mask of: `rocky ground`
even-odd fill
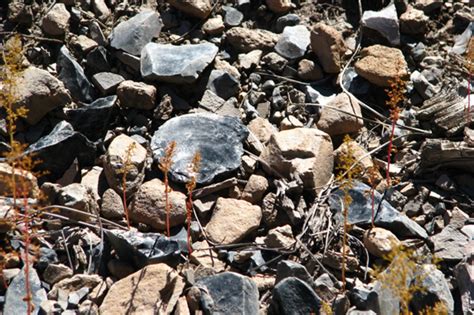
[[[0,50],[6,54],[19,34],[23,47],[22,72],[16,83],[14,106],[28,108],[26,116],[17,122],[14,136],[39,163],[31,174],[12,170],[6,158],[0,158],[1,269],[0,304],[4,314],[26,314],[25,228],[31,236],[29,279],[34,314],[320,314],[399,314],[406,301],[399,292],[410,292],[407,305],[415,315],[437,304],[443,306],[431,314],[474,314],[474,133],[469,98],[474,46],[472,1],[410,0],[383,1],[197,0],[138,1],[116,0],[13,0],[0,3]],[[400,102],[389,163],[386,159],[392,124],[387,92],[396,79],[406,81],[406,91]],[[15,207],[7,182],[13,173],[22,175],[32,191],[21,207]],[[7,113],[4,105],[0,109],[0,153],[7,153],[10,149]],[[348,161],[358,165],[354,172],[340,176]],[[201,159],[197,170],[189,167],[197,152]],[[169,222],[171,237],[167,235],[167,204],[170,208]],[[346,237],[342,208],[347,209]],[[15,221],[26,214],[30,224]],[[188,218],[192,247],[188,248]],[[398,283],[392,275],[406,276]],[[371,227],[373,209],[375,227]]]

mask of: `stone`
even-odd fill
[[[212,249],[212,258],[211,255],[210,250],[203,250],[209,248],[209,244],[205,241],[199,241],[192,244],[193,250],[189,257],[190,261],[200,266],[207,268],[211,268],[217,272],[221,272],[225,270],[225,263],[218,259],[218,254]]]
[[[91,21],[89,24],[89,34],[90,38],[96,42],[105,49],[104,47],[107,46],[108,43],[106,38],[102,31],[102,30],[98,22],[99,21]],[[102,0],[96,0],[99,1],[104,1]]]
[[[249,131],[263,144],[267,144],[270,139],[270,138],[273,134],[277,132],[277,129],[266,119],[261,117],[257,117],[251,121],[248,125],[248,127]]]
[[[427,30],[429,19],[422,10],[418,10],[413,8],[414,7],[409,6],[408,10],[400,16],[400,30],[402,33],[411,35],[424,34]]]
[[[48,299],[58,300],[58,296],[60,291],[67,296],[72,292],[76,291],[84,287],[88,287],[93,294],[97,287],[106,287],[105,283],[99,275],[77,274],[69,278],[66,278],[60,281],[53,285],[52,289],[48,293]]]
[[[59,121],[50,133],[44,136],[27,148],[26,152],[34,154],[35,158],[41,162],[37,167],[38,171],[48,171],[42,178],[52,181],[60,178],[73,162],[77,159],[80,166],[92,165],[94,163],[96,146],[83,135],[78,132],[74,131],[73,127],[67,121]]]
[[[124,215],[124,209],[123,202],[120,196],[116,191],[109,187],[102,196],[102,201],[100,213],[104,218],[112,220],[121,220]]]
[[[270,52],[261,58],[261,62],[273,71],[278,72],[282,72],[288,64],[288,60],[284,58],[280,55],[274,52]]]
[[[207,111],[214,113],[216,113],[222,108],[226,101],[222,98],[220,97],[210,90],[206,89],[200,101],[199,102],[199,106],[203,108]]]
[[[472,308],[472,302],[474,298],[474,271],[472,267],[472,263],[474,254],[474,241],[471,240],[469,244],[466,248],[466,258],[454,267],[454,274],[459,290],[460,294],[460,298],[464,314],[468,314],[468,313]]]
[[[257,29],[251,29],[240,27],[234,27],[226,32],[226,41],[235,49],[239,52],[247,53],[254,50],[271,51],[277,42],[278,40],[278,35],[269,31],[265,30]]]
[[[39,314],[40,306],[43,301],[47,300],[46,290],[42,288],[40,279],[35,269],[31,265],[28,272],[28,276],[30,292],[26,292],[26,274],[25,267],[23,267],[20,273],[13,279],[9,285],[5,295],[5,300],[3,308],[3,314],[28,314],[28,309],[27,302],[23,299],[29,294],[31,294],[31,303],[33,308],[31,314]]]
[[[58,78],[63,82],[65,87],[70,91],[72,97],[80,102],[89,103],[95,99],[95,92],[93,86],[89,81],[85,74],[83,69],[80,65],[74,58],[66,46],[62,46],[58,55],[56,67],[58,74]]]
[[[224,12],[224,22],[226,26],[230,26],[231,27],[240,25],[243,20],[244,16],[239,10],[230,6],[223,6],[222,9]]]
[[[52,315],[57,314],[61,314],[62,310],[60,304],[55,301],[49,300],[44,300],[40,305],[40,314]]]
[[[364,234],[363,242],[368,251],[374,256],[383,258],[388,256],[393,250],[399,247],[401,243],[397,237],[393,233],[388,230],[381,228],[375,227],[367,230]]]
[[[332,174],[333,166],[333,148],[330,136],[320,130],[307,128],[297,128],[289,130],[281,131],[272,135],[267,145],[260,158],[264,161],[263,168],[268,174],[272,174],[275,170],[287,178],[294,178],[299,177],[303,182],[304,188],[315,188],[324,186],[329,180]]]
[[[239,68],[246,70],[249,70],[257,66],[260,62],[262,55],[262,50],[254,50],[246,54],[239,54],[238,57],[238,64]]]
[[[343,135],[358,132],[364,125],[363,120],[356,117],[362,117],[361,109],[357,99],[345,93],[340,93],[323,107],[321,111],[320,118],[317,123],[317,127],[331,136]]]
[[[77,308],[80,303],[83,302],[90,290],[89,288],[85,287],[73,292],[71,292],[68,296],[68,307],[75,308]]]
[[[130,208],[130,216],[133,221],[150,225],[152,227],[159,230],[166,230],[166,213],[165,188],[165,184],[156,178],[142,184],[135,196]],[[183,193],[176,191],[170,191],[168,195],[170,206],[171,204],[170,219],[170,228],[184,223],[186,219],[186,197]]]
[[[382,203],[379,210],[376,215],[374,221],[375,225],[389,230],[399,237],[414,236],[425,240],[428,236],[425,230],[412,220],[392,207],[386,200],[381,201],[383,196],[375,190],[374,195],[375,205]],[[371,188],[367,185],[356,181],[351,189],[349,189],[349,194],[352,198],[352,202],[349,207],[348,212],[348,223],[353,224],[370,225],[372,214],[371,208],[372,201],[369,192]],[[330,207],[334,210],[341,211],[340,198],[343,194],[342,190],[337,190],[329,200]]]
[[[204,19],[208,17],[211,13],[212,7],[210,0],[166,0],[174,7],[186,14],[200,19]]]
[[[108,8],[106,3],[105,0],[92,0],[92,9],[95,15],[99,20],[103,21],[107,20],[111,13],[109,8]]]
[[[87,54],[86,61],[86,68],[87,72],[93,74],[101,72],[111,72],[111,67],[109,64],[107,49],[101,46],[100,45]]]
[[[64,107],[67,104],[71,102],[71,98],[67,90],[65,89],[64,84],[46,71],[32,66],[31,66],[23,71],[16,85],[16,101],[13,107],[16,109],[22,106],[26,108],[28,111],[25,118],[28,123],[33,125],[39,122],[47,113],[56,108]]]
[[[312,51],[316,54],[321,65],[325,72],[330,73],[338,73],[341,69],[343,57],[347,49],[342,36],[336,29],[321,22],[315,25],[311,33],[311,45]]]
[[[101,72],[94,75],[93,74],[92,81],[95,86],[99,89],[103,96],[104,95],[108,95],[115,94],[117,88],[119,84],[125,80],[122,76],[114,73],[108,72]]]
[[[114,137],[107,150],[103,166],[106,179],[110,187],[120,194],[121,194],[125,188],[127,196],[129,196],[136,192],[144,179],[144,171],[146,163],[147,152],[145,148],[140,145],[137,141],[124,134]],[[124,186],[123,179],[125,175],[125,184]]]
[[[222,70],[226,72],[235,78],[235,79],[240,80],[241,76],[241,75],[237,68],[229,63],[229,62],[217,56],[215,59],[214,64],[214,69],[217,70]]]
[[[78,183],[73,183],[69,185],[61,188],[58,195],[58,204],[64,206],[68,207],[84,212],[88,214],[82,214],[65,210],[61,210],[61,214],[65,216],[74,220],[91,221],[90,213],[94,218],[98,213],[99,207],[91,190],[84,186]]]
[[[224,116],[208,113],[202,113],[198,114],[186,114],[169,120],[160,127],[152,137],[151,146],[155,160],[158,161],[164,154],[166,148],[172,140],[176,142],[176,148],[173,158],[173,163],[170,170],[171,179],[186,183],[190,178],[189,164],[197,152],[201,155],[200,167],[196,176],[197,183],[210,183],[216,176],[223,175],[236,169],[240,166],[243,149],[242,141],[248,137],[248,129],[235,117]]]
[[[355,64],[355,69],[358,74],[373,84],[382,87],[390,87],[390,81],[394,81],[398,77],[405,79],[408,75],[407,68],[407,64],[402,53],[399,49],[386,47],[381,45],[372,45],[361,50],[360,57],[361,57]]]
[[[43,278],[49,285],[53,285],[58,282],[66,278],[72,277],[73,273],[72,269],[65,265],[61,264],[48,264],[48,265],[43,273]]]
[[[204,32],[210,35],[217,35],[222,33],[225,29],[224,21],[220,15],[213,18],[208,19],[203,25],[202,28]]]
[[[270,230],[264,240],[265,245],[269,248],[279,248],[290,249],[296,242],[293,235],[292,230],[290,225],[284,225]]]
[[[185,284],[181,276],[175,270],[163,263],[147,265],[146,267],[116,282],[112,285],[99,309],[100,314],[115,314],[119,315],[124,314],[153,314],[157,313],[170,314],[174,308],[184,288]]]
[[[298,64],[298,77],[303,80],[308,81],[317,81],[322,79],[324,75],[322,70],[320,66],[316,63],[313,61],[306,59],[302,59]]]
[[[291,0],[266,0],[266,4],[267,6],[272,12],[277,13],[285,13],[291,9],[292,8],[292,4]]]
[[[227,72],[222,70],[212,70],[208,79],[207,88],[209,89],[217,95],[227,101],[231,96],[236,96],[240,90],[240,82],[233,76]]]
[[[271,306],[275,313],[276,314],[319,314],[321,305],[321,301],[320,299],[309,285],[300,279],[293,277],[288,277],[276,285],[273,290]]]
[[[379,309],[378,296],[377,292],[371,289],[369,289],[363,286],[356,286],[350,291],[350,295],[351,304],[362,310],[372,310],[375,314],[379,313]]]
[[[141,73],[144,79],[160,81],[179,84],[188,83],[192,83],[197,80],[202,72],[214,59],[218,51],[218,47],[210,43],[205,43],[193,45],[183,45],[177,46],[169,44],[163,44],[149,43],[143,49],[141,55]]]
[[[22,2],[13,1],[8,4],[8,6],[7,13],[8,11],[7,19],[12,22],[28,26],[32,26],[31,25],[33,21],[33,14],[32,10],[30,6]]]
[[[304,266],[296,262],[289,260],[281,260],[277,265],[275,285],[279,283],[285,279],[291,277],[297,278],[303,281],[312,287],[314,284],[310,274]]]
[[[463,259],[465,252],[464,247],[469,243],[469,238],[465,234],[455,227],[453,225],[449,224],[439,233],[429,238],[434,243],[434,254],[439,258],[446,261],[451,262],[457,262]]]
[[[301,57],[305,55],[307,47],[310,45],[310,32],[305,25],[297,25],[295,26],[288,26],[284,29],[282,34],[281,34],[275,47],[276,52],[277,52],[284,57],[290,59],[296,59]]]
[[[248,180],[243,191],[242,192],[241,199],[245,200],[253,204],[259,204],[261,201],[265,193],[269,186],[268,180],[263,176],[252,174]]]
[[[259,206],[253,205],[246,201],[228,198],[218,198],[211,218],[209,222],[205,227],[206,233],[210,240],[216,243],[223,244],[230,244],[238,242],[246,237],[252,232],[257,229],[262,218],[262,211]]]
[[[153,110],[156,106],[157,90],[155,86],[151,85],[141,82],[137,82],[129,80],[124,80],[126,81],[121,82],[117,88],[117,95],[121,105],[127,108],[133,108],[147,110]]]
[[[98,43],[93,40],[90,38],[84,35],[80,35],[76,37],[76,36],[71,39],[70,44],[73,47],[83,55],[85,55],[92,50],[97,47],[98,47]]]
[[[425,14],[429,14],[443,6],[443,0],[416,0],[413,6],[417,9],[422,10]]]
[[[24,190],[29,197],[33,198],[37,197],[39,192],[40,192],[37,179],[33,173],[17,168],[11,167],[8,163],[0,162],[0,196],[7,197],[13,197],[14,193],[12,189],[13,179],[15,183],[15,187],[18,189]],[[18,194],[18,190],[16,193]]]
[[[399,23],[396,9],[395,4],[391,4],[379,11],[372,11],[368,10],[364,12],[361,20],[361,24],[364,28],[369,29],[375,31],[379,34],[391,45],[399,45],[400,43]]]
[[[290,26],[294,26],[299,24],[301,20],[299,16],[296,14],[287,14],[278,18],[275,24],[275,28],[278,33],[281,33],[284,29],[285,27]]]
[[[256,283],[252,279],[233,272],[225,272],[219,274],[206,277],[201,279],[196,282],[196,286],[201,289],[201,296],[200,300],[205,314],[258,314],[259,308],[259,296]]]
[[[43,18],[41,26],[43,31],[48,35],[55,36],[59,36],[64,35],[67,30],[69,26],[70,14],[63,3],[56,3],[47,13]]]
[[[122,22],[115,27],[109,37],[110,46],[115,49],[124,51],[132,55],[139,55],[144,47],[155,37],[159,36],[162,26],[162,22],[158,13],[153,10],[144,10],[126,21]]]
[[[286,117],[280,122],[280,131],[304,127],[303,123],[297,119],[297,118],[292,115],[290,115]]]

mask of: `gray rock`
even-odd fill
[[[62,81],[73,97],[75,99],[81,102],[88,103],[92,102],[95,98],[93,85],[89,81],[86,76],[83,69],[70,53],[66,46],[62,46],[59,53],[56,66],[58,74],[58,78]]]
[[[276,285],[273,290],[272,307],[274,314],[292,314],[296,315],[301,314],[318,314],[321,306],[321,301],[320,299],[308,284],[297,278],[293,277],[290,277],[285,279]]]
[[[304,56],[306,50],[310,43],[310,33],[308,29],[303,25],[299,25],[295,26],[289,26],[285,27],[274,49],[281,55],[289,59],[295,59]]]
[[[196,152],[201,154],[201,161],[199,171],[196,179],[198,183],[209,183],[217,176],[236,169],[240,166],[243,150],[242,141],[248,136],[248,130],[239,120],[233,117],[229,117],[205,113],[207,114],[193,114],[183,115],[169,120],[156,131],[152,139],[151,145],[154,155],[155,160],[159,160],[163,155],[166,147],[172,141],[176,141],[177,144],[170,173],[173,179],[182,182],[187,182],[190,177],[188,166]]]
[[[220,70],[213,70],[210,75],[208,80],[207,87],[209,89],[217,95],[225,100],[226,100],[233,96],[236,96],[240,89],[240,82],[235,78],[227,72]]]
[[[300,17],[296,14],[290,14],[292,13],[284,15],[278,18],[275,24],[275,30],[279,33],[283,31],[285,27],[298,25],[300,22]]]
[[[416,90],[422,97],[425,100],[429,99],[433,97],[438,93],[441,91],[428,81],[428,80],[423,74],[418,71],[414,71],[411,75],[410,78]]]
[[[388,229],[398,236],[412,236],[419,237],[424,239],[428,237],[427,233],[423,228],[403,214],[402,214],[390,205],[387,201],[383,200],[379,210],[375,218],[375,225]],[[353,187],[348,191],[353,200],[349,207],[348,220],[349,224],[370,224],[371,220],[371,200],[366,192],[370,191],[370,187],[360,182],[356,182]],[[330,203],[331,209],[340,211],[340,198],[344,193],[338,189],[330,199]],[[375,205],[378,205],[381,201],[382,195],[375,190]]]
[[[455,42],[451,51],[453,52],[461,55],[465,53],[468,47],[470,41],[474,32],[474,22],[471,22],[469,25],[461,35],[457,36]]]
[[[70,13],[67,11],[66,6],[62,3],[56,3],[46,14],[41,21],[41,25],[44,32],[49,35],[57,36],[64,35],[67,30],[69,26]]]
[[[114,73],[108,72],[102,72],[95,74],[92,78],[92,80],[94,84],[100,91],[103,95],[107,95],[114,94],[118,85],[123,81],[125,80],[122,76]]]
[[[279,283],[285,279],[290,277],[294,277],[299,279],[307,283],[308,285],[313,286],[314,284],[313,280],[312,280],[310,275],[306,268],[302,265],[296,262],[288,260],[284,260],[279,262],[277,266],[277,270],[275,284]]]
[[[98,212],[99,208],[94,196],[91,190],[81,184],[77,183],[73,183],[60,189],[58,197],[58,203],[63,206],[69,207],[86,213],[86,214],[82,214],[69,211],[61,211],[62,214],[67,217],[76,220],[90,221],[91,217],[87,214],[91,214],[95,216]]]
[[[463,314],[469,314],[469,310],[472,310],[472,301],[474,301],[474,274],[472,271],[472,262],[474,258],[474,241],[471,240],[470,244],[466,248],[466,258],[461,262],[454,268],[454,273],[458,287],[459,287],[460,294],[463,312]]]
[[[176,46],[168,44],[164,45],[163,44],[149,43],[143,49],[141,55],[141,73],[143,77],[148,80],[154,80],[175,83],[191,83],[197,80],[202,71],[213,61],[218,51],[218,47],[210,43],[206,43],[194,45],[186,45]]]
[[[159,15],[156,11],[146,10],[121,23],[113,29],[109,38],[111,47],[122,50],[133,55],[139,55],[144,46],[150,42],[155,37],[159,35],[162,27],[162,23]]]
[[[5,304],[3,310],[3,314],[27,314],[27,303],[23,300],[27,295],[25,283],[26,281],[26,272],[24,267],[21,272],[14,278],[8,287],[5,298]],[[32,300],[31,300],[33,307],[31,314],[35,315],[39,313],[41,303],[47,299],[46,291],[41,286],[41,282],[35,269],[30,265],[29,272],[29,279],[31,296]]]
[[[103,217],[107,219],[118,220],[122,219],[124,214],[124,209],[123,202],[119,194],[113,189],[109,188],[104,193],[102,197],[101,211],[100,212]]]
[[[224,105],[225,101],[225,100],[218,96],[213,92],[210,90],[206,90],[203,95],[203,96],[199,102],[199,106],[210,112],[215,113]]]
[[[257,286],[253,280],[239,274],[232,272],[226,272],[211,276],[198,280],[196,284],[201,290],[201,302],[203,309],[206,314],[258,314],[259,306]]]
[[[111,68],[108,62],[107,51],[107,49],[101,46],[94,48],[87,56],[86,59],[86,71],[93,74],[101,72],[110,72]]]
[[[352,305],[356,306],[360,310],[370,310],[376,313],[379,313],[379,309],[378,296],[377,292],[371,289],[370,290],[363,287],[356,287],[351,290],[349,295]]]
[[[244,17],[244,15],[238,10],[230,6],[223,6],[222,9],[225,13],[224,18],[224,22],[226,26],[239,26],[242,21]]]
[[[399,25],[397,13],[395,5],[392,4],[379,11],[365,11],[362,17],[361,22],[362,26],[369,29],[377,31],[381,35],[392,45],[400,45],[400,40]]]
[[[458,261],[463,259],[465,253],[464,248],[467,245],[469,240],[467,236],[452,225],[448,225],[439,233],[435,235],[430,238],[434,245],[434,252],[436,256],[443,260],[451,261]]]

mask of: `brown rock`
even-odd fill
[[[99,275],[77,274],[70,278],[64,279],[56,283],[48,293],[48,298],[50,299],[57,300],[58,294],[58,290],[62,290],[68,293],[76,291],[84,287],[90,288],[93,292],[96,287],[101,286],[106,287],[105,283]]]
[[[381,45],[372,45],[374,46],[367,47],[362,50],[360,54],[361,58],[355,64],[355,71],[361,76],[377,86],[386,87],[390,87],[390,82],[395,80],[397,76],[403,79],[408,77],[407,66],[406,62],[402,53],[399,49],[386,47]]]
[[[208,0],[168,0],[168,4],[169,3],[176,8],[184,13],[201,19],[205,19],[210,15],[212,8],[211,2]]]
[[[363,120],[352,115],[362,116],[360,105],[356,99],[344,93],[340,93],[324,107],[322,109],[320,118],[317,124],[317,128],[327,133],[331,136],[342,135],[357,132],[364,126]]]
[[[251,29],[240,27],[232,27],[226,34],[227,41],[239,52],[249,52],[255,50],[263,50],[265,51],[272,50],[278,40],[278,35],[269,31],[258,29]]]
[[[152,85],[147,84],[142,82],[136,82],[129,80],[121,82],[117,88],[117,95],[121,105],[128,108],[132,108],[148,110],[154,109],[156,105],[156,101],[157,89]]]
[[[192,254],[189,257],[190,261],[198,265],[202,266],[206,268],[211,268],[217,272],[221,272],[225,270],[225,265],[222,261],[218,259],[218,254],[212,249],[212,258],[211,255],[210,250],[203,250],[210,247],[206,241],[199,241],[201,242],[196,242],[192,244],[193,250]]]
[[[285,13],[289,11],[292,7],[292,5],[291,0],[266,0],[266,3],[269,9],[274,12],[277,13]]]
[[[341,64],[346,48],[342,35],[334,28],[323,23],[317,23],[313,29],[311,36],[311,46],[313,51],[317,56],[325,72],[330,73],[338,73],[341,69]]]
[[[290,225],[284,225],[286,226],[281,226],[270,230],[264,240],[265,245],[270,248],[282,248],[289,249],[295,242],[293,235],[292,230]]]
[[[165,191],[165,186],[163,182],[158,179],[154,179],[141,185],[139,190],[135,195],[134,199],[130,208],[130,216],[133,221],[149,225],[156,229],[161,230],[166,229],[166,214]],[[170,226],[173,227],[184,223],[186,218],[186,197],[183,193],[175,191],[169,191],[169,201],[171,206],[170,213]]]
[[[175,270],[163,263],[155,264],[149,265],[125,278],[114,283],[107,294],[99,310],[101,314],[127,315],[160,314],[171,314],[184,288],[184,281]]]
[[[49,11],[44,17],[42,21],[42,28],[45,33],[49,35],[55,36],[64,35],[69,25],[70,14],[67,10],[65,5],[62,3],[56,3]]]
[[[269,140],[272,134],[273,134],[277,131],[275,127],[266,119],[261,117],[258,117],[254,119],[248,124],[248,127],[249,131],[255,135],[259,141],[260,141],[264,144],[266,144]]]
[[[318,64],[313,61],[307,59],[303,59],[299,62],[298,67],[298,77],[303,80],[310,81],[315,81],[319,80],[323,78],[323,72],[321,68]]]
[[[102,197],[102,202],[101,209],[100,213],[104,218],[114,220],[118,220],[122,219],[124,214],[124,210],[123,201],[119,194],[109,187],[104,193]]]
[[[428,25],[429,17],[425,15],[423,11],[412,8],[414,7],[409,6],[406,12],[400,16],[400,29],[402,33],[409,34],[423,34],[426,32]]]
[[[99,207],[94,196],[93,192],[86,187],[78,183],[74,183],[61,188],[59,192],[58,199],[58,203],[63,206],[69,207],[80,211],[85,213],[85,214],[78,213],[65,210],[61,210],[61,213],[69,218],[76,220],[91,221],[91,216],[86,214],[91,214],[94,216],[98,213]]]
[[[225,30],[225,26],[222,18],[219,14],[217,17],[208,19],[203,25],[202,28],[205,33],[212,35],[216,35],[221,33]]]
[[[365,246],[370,253],[375,256],[383,258],[390,254],[392,250],[396,249],[401,243],[397,237],[390,231],[382,228],[375,227],[366,231],[364,235],[363,241]]]
[[[241,240],[259,227],[262,216],[262,212],[259,206],[253,205],[246,201],[227,198],[218,198],[210,221],[205,227],[207,235],[211,241],[222,244],[231,244]]]
[[[17,198],[22,192],[26,190],[28,197],[35,197],[39,193],[39,189],[36,177],[30,172],[19,169],[13,168],[9,164],[5,163],[0,163],[0,196],[9,197],[13,197],[13,191],[12,189],[13,183],[16,188],[17,192]],[[12,176],[14,176],[15,181],[13,182]]]
[[[250,177],[242,193],[241,198],[253,204],[258,204],[262,199],[264,194],[268,188],[269,184],[267,179],[263,176],[253,174]]]

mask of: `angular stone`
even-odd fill
[[[140,270],[114,283],[105,297],[103,302],[100,307],[100,314],[132,315],[145,314],[170,314],[175,306],[184,288],[185,284],[183,280],[175,270],[165,264],[161,263],[147,266]]]
[[[392,4],[379,11],[368,11],[370,10],[364,12],[361,21],[361,25],[366,28],[374,30],[384,37],[390,45],[399,45],[400,43],[399,23],[396,9],[395,4]]]
[[[245,200],[253,204],[259,204],[262,199],[264,194],[269,186],[268,179],[263,176],[252,174],[248,180],[242,193],[241,199]]]
[[[254,50],[259,50],[268,51],[272,50],[274,46],[278,40],[278,35],[269,31],[258,29],[251,29],[240,27],[234,27],[226,32],[226,39],[231,46],[235,48],[239,52],[250,52]]]
[[[94,196],[91,190],[84,186],[78,183],[73,183],[60,189],[58,197],[58,203],[63,206],[69,207],[86,213],[82,214],[65,210],[61,210],[61,214],[67,217],[75,220],[90,221],[91,217],[87,213],[95,216],[98,212],[99,208]]]
[[[271,70],[277,72],[282,72],[288,64],[288,60],[284,58],[278,54],[274,52],[270,52],[261,58],[261,62],[265,65]]]
[[[126,21],[122,22],[113,29],[109,39],[111,47],[116,49],[121,50],[133,55],[139,55],[144,47],[155,37],[159,36],[162,27],[162,23],[159,14],[155,11],[149,10],[145,10]]]
[[[333,166],[333,148],[330,136],[320,130],[307,128],[296,128],[289,130],[281,131],[271,136],[268,144],[260,157],[267,163],[262,165],[265,171],[270,174],[275,170],[287,178],[291,178],[297,176],[301,178],[305,187],[310,188],[320,187],[326,184],[329,180],[332,174]]]
[[[443,5],[443,0],[416,0],[414,6],[417,9],[423,10],[425,14],[428,14],[442,7]]]
[[[13,193],[12,188],[13,181],[12,176],[14,176],[15,186],[18,190],[25,191],[27,196],[34,198],[38,196],[39,190],[37,179],[32,173],[21,169],[11,167],[8,163],[0,162],[0,196],[7,197],[13,197]],[[18,194],[19,191],[15,192]]]
[[[216,35],[220,34],[225,30],[225,26],[222,18],[220,15],[213,18],[211,18],[206,21],[207,22],[203,24],[202,28],[204,32],[210,35]]]
[[[225,271],[225,267],[226,267],[225,263],[218,259],[218,254],[212,249],[212,258],[210,251],[204,249],[209,248],[209,244],[205,241],[197,242],[192,243],[193,251],[189,257],[190,261],[196,264],[206,268],[211,268],[217,272],[221,272]]]
[[[270,139],[270,138],[277,130],[267,119],[259,117],[257,117],[251,121],[248,125],[248,128],[251,133],[257,137],[257,138],[262,144],[266,144]]]
[[[58,74],[58,78],[63,82],[65,86],[70,92],[73,98],[79,101],[87,103],[92,102],[95,98],[93,86],[89,81],[86,76],[83,69],[70,53],[66,46],[62,46],[58,56],[56,67]]]
[[[93,294],[96,290],[95,289],[102,286],[105,290],[106,285],[102,278],[98,275],[77,274],[72,277],[64,279],[56,283],[48,293],[48,298],[51,299],[57,300],[60,290],[67,296],[72,292],[76,291],[84,287],[88,287]]]
[[[43,273],[43,278],[48,284],[53,285],[58,282],[66,278],[71,277],[73,276],[73,272],[72,269],[65,265],[61,264],[48,264],[48,265]]]
[[[386,47],[381,45],[375,45],[364,48],[361,52],[360,55],[361,58],[355,63],[355,69],[358,75],[359,75],[376,85],[382,87],[390,87],[390,81],[394,81],[398,75],[401,79],[406,78],[408,74],[407,69],[407,64],[403,55],[399,49]]]
[[[133,221],[149,225],[158,230],[166,230],[166,212],[165,189],[165,184],[156,178],[142,184],[135,196],[130,208],[130,216]],[[184,223],[186,219],[186,197],[183,193],[176,191],[169,191],[168,195],[170,207],[170,228]]]
[[[277,284],[285,279],[290,277],[294,277],[299,279],[305,282],[310,286],[315,285],[313,281],[310,274],[304,266],[300,264],[290,260],[284,260],[279,262],[277,266],[277,272],[276,277],[275,284]]]
[[[157,90],[155,86],[151,85],[141,82],[136,82],[129,80],[121,82],[117,89],[117,95],[120,101],[121,105],[127,108],[132,108],[148,110],[154,109],[156,106]]]
[[[99,20],[104,21],[109,17],[111,13],[105,2],[105,0],[92,0],[92,9],[96,16]]]
[[[70,13],[67,11],[66,6],[62,3],[56,3],[47,13],[42,20],[42,28],[45,33],[49,35],[56,36],[64,35],[67,30],[69,26]]]
[[[200,165],[196,179],[198,183],[209,183],[217,176],[227,173],[236,169],[240,166],[243,149],[242,141],[248,137],[248,130],[237,118],[207,113],[200,114],[189,114],[180,116],[169,120],[156,131],[151,142],[151,148],[154,155],[154,159],[158,161],[163,155],[170,142],[176,141],[176,149],[172,159],[173,163],[170,170],[170,174],[173,179],[182,182],[186,182],[190,179],[189,164],[197,152],[201,155],[201,160]]]
[[[281,34],[275,47],[275,50],[281,55],[289,59],[294,59],[299,58],[305,55],[306,50],[310,43],[310,33],[306,26],[302,25],[298,25],[296,26],[289,26],[285,27],[282,34]]]
[[[227,101],[231,96],[236,96],[240,89],[240,82],[230,74],[228,72],[221,70],[213,70],[210,75],[208,80],[207,87],[209,89],[217,95]]]
[[[216,243],[225,244],[230,244],[235,243],[243,239],[253,231],[259,227],[262,216],[262,212],[259,206],[252,205],[248,201],[226,198],[218,198],[211,219],[205,228],[209,239]]]
[[[454,273],[456,280],[460,293],[460,297],[464,314],[468,314],[468,312],[472,307],[472,302],[474,299],[474,269],[472,266],[472,262],[474,258],[474,242],[472,239],[467,247],[466,245],[466,258],[461,262],[454,268]]]
[[[73,47],[83,55],[85,55],[92,50],[97,47],[98,47],[98,43],[93,40],[90,38],[84,35],[80,35],[76,37],[71,38],[70,45]]]
[[[230,26],[239,26],[242,21],[244,17],[244,15],[238,10],[230,6],[223,6],[222,9],[224,12],[224,21],[225,25]]]
[[[292,277],[288,277],[275,286],[272,292],[273,294],[271,306],[276,314],[319,314],[321,305],[321,301],[320,299],[309,285],[298,278]]]
[[[465,250],[465,246],[469,243],[469,238],[463,233],[453,226],[448,224],[440,233],[436,234],[430,238],[434,245],[434,254],[439,258],[443,260],[454,262],[459,261],[464,258]]]
[[[210,43],[205,43],[193,45],[185,45],[177,46],[169,44],[163,44],[149,43],[143,49],[141,55],[141,73],[144,79],[161,81],[165,82],[182,84],[185,83],[192,83],[197,80],[202,71],[213,61],[218,51],[218,47]]]
[[[167,0],[170,4],[179,10],[189,15],[200,19],[204,19],[208,17],[211,13],[212,7],[210,0]]]
[[[86,60],[86,71],[93,74],[101,72],[110,72],[111,70],[108,59],[107,50],[105,47],[99,46],[94,49],[87,55]]]
[[[117,87],[121,82],[125,80],[122,76],[114,73],[108,72],[102,72],[95,74],[92,78],[92,80],[94,84],[100,91],[103,95],[107,95],[114,94],[117,88]]]
[[[301,22],[301,18],[296,14],[290,14],[292,13],[279,17],[276,21],[275,26],[276,32],[281,33],[285,27],[289,26],[293,26],[297,25]]]
[[[429,19],[422,10],[418,10],[413,8],[414,7],[409,6],[407,11],[400,16],[400,30],[402,33],[415,35],[418,34],[424,34],[427,30]]]
[[[342,35],[334,28],[323,23],[319,23],[315,25],[311,34],[311,46],[312,50],[317,56],[325,72],[330,73],[337,73],[341,70],[342,60],[347,48],[346,47]]]
[[[266,3],[269,9],[274,12],[277,13],[284,13],[288,11],[292,8],[292,4],[291,0],[266,0]]]
[[[211,276],[198,280],[196,284],[201,290],[201,303],[206,314],[258,314],[259,306],[258,295],[259,297],[257,286],[254,281],[249,278],[233,272],[226,272]]]
[[[284,225],[286,226],[281,226],[270,230],[264,240],[265,245],[270,248],[281,248],[290,249],[296,242],[293,236],[292,230],[290,225]]]
[[[16,94],[17,100],[14,105],[14,108],[25,107],[28,111],[26,115],[26,121],[30,124],[37,124],[47,113],[56,108],[61,107],[71,102],[71,98],[63,83],[57,79],[48,72],[44,70],[31,66],[24,70],[16,86]]]
[[[107,219],[115,220],[119,220],[123,218],[124,214],[124,209],[123,202],[119,194],[109,187],[104,193],[102,197],[102,201],[100,215]]]

